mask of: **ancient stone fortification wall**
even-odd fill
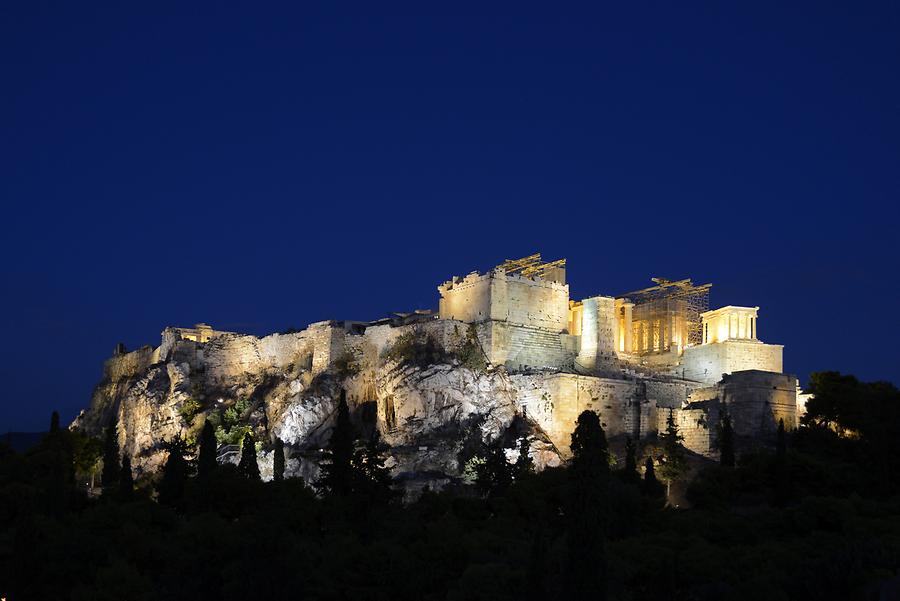
[[[446,319],[453,319],[471,323],[492,319],[535,328],[542,328],[561,333],[567,329],[568,313],[568,286],[560,283],[508,274],[499,269],[483,275],[473,273],[461,279],[456,278],[440,286],[439,317]]]
[[[502,365],[515,372],[527,368],[571,369],[575,355],[577,337],[570,336],[541,329],[515,325],[498,321],[491,321],[476,325],[478,337],[491,363],[495,365]]]
[[[448,351],[454,351],[468,338],[470,325],[460,321],[444,319],[433,319],[422,322],[400,326],[382,325],[367,327],[363,333],[350,333],[339,329],[334,332],[334,343],[332,347],[332,358],[337,359],[345,355],[355,363],[358,369],[362,372],[361,381],[356,383],[356,389],[347,393],[363,400],[374,400],[373,389],[375,385],[376,373],[384,367],[384,352],[392,346],[400,336],[407,334],[431,338]]]
[[[694,382],[681,381],[677,380],[667,381],[661,381],[647,380],[645,382],[647,398],[654,400],[659,407],[664,408],[680,408],[686,402],[693,391],[701,385]]]
[[[717,452],[715,443],[721,407],[727,407],[740,446],[745,447],[771,443],[774,439],[779,420],[783,419],[787,429],[795,428],[797,423],[796,380],[794,376],[754,370],[748,370],[727,375],[715,386],[697,389],[692,392],[688,407],[674,410],[680,432],[685,438],[685,446],[692,451],[713,457]],[[662,432],[666,426],[667,411],[659,410],[658,427]]]
[[[783,368],[782,364],[783,346],[766,344],[749,340],[730,340],[724,342],[700,345],[685,349],[681,366],[678,371],[682,370],[686,378],[710,384],[718,382],[723,374],[752,369],[780,373]]]
[[[103,378],[107,380],[114,381],[129,377],[132,377],[144,371],[153,363],[158,359],[153,348],[149,346],[146,346],[131,352],[115,355],[104,362],[103,371]]]
[[[452,319],[470,323],[491,319],[491,294],[492,274],[479,275],[476,271],[462,278],[455,277],[450,281],[438,287],[441,297],[439,301],[439,316],[444,319]]]
[[[684,437],[683,445],[688,449],[696,453],[706,456],[713,456],[716,452],[716,427],[719,417],[717,403],[714,401],[691,404],[688,408],[660,409],[657,414],[657,432],[664,432],[667,427],[667,421],[671,411],[680,435]]]
[[[344,333],[342,328],[331,322],[318,322],[299,332],[284,334],[274,334],[260,338],[250,335],[224,334],[202,344],[189,340],[172,341],[163,359],[178,363],[187,363],[194,369],[204,369],[207,373],[207,377],[214,381],[223,381],[249,373],[259,373],[271,368],[281,368],[296,364],[317,374],[328,368],[340,351]]]
[[[506,320],[510,323],[562,332],[566,331],[568,319],[568,309],[569,293],[567,285],[549,281],[535,280],[514,275],[495,277],[491,300],[494,305],[494,312],[503,315],[505,308]]]
[[[779,374],[761,371],[751,370],[726,375],[719,385],[720,395],[733,419],[735,433],[739,436],[764,441],[771,440],[777,429],[779,420],[783,419],[787,429],[794,429],[797,425],[796,377],[788,374]]]
[[[656,429],[656,404],[640,395],[640,383],[629,380],[619,380],[565,373],[551,374],[518,374],[509,376],[516,390],[518,405],[542,428],[564,456],[568,456],[570,452],[571,434],[578,416],[584,409],[598,412],[608,437],[625,436],[645,436]]]

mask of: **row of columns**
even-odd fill
[[[756,339],[756,318],[748,314],[740,313],[729,315],[728,326],[728,338],[733,339],[737,338],[744,339]]]
[[[727,313],[708,317],[704,316],[703,327],[703,343],[709,343],[735,339],[757,339],[757,318],[754,311],[738,309]]]
[[[665,351],[671,349],[673,345],[677,345],[676,335],[677,331],[677,320],[675,314],[670,314],[658,320],[641,320],[629,327],[629,320],[625,319],[623,325],[624,343],[623,347],[625,352]],[[636,344],[632,339],[632,333],[636,329]]]

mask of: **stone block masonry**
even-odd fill
[[[578,415],[585,410],[597,412],[608,438],[630,436],[636,440],[656,431],[657,410],[655,400],[646,398],[643,383],[635,380],[613,379],[567,373],[538,374],[514,374],[510,376],[517,394],[518,403],[528,417],[536,421],[547,434],[564,457],[569,456],[571,437]]]
[[[542,329],[515,325],[500,321],[490,321],[477,324],[476,329],[480,341],[491,363],[504,366],[511,371],[521,371],[525,369],[562,369],[571,370],[575,354],[575,337]]]
[[[535,328],[541,328],[556,332],[565,332],[568,324],[568,286],[557,282],[529,278],[507,273],[498,268],[483,276],[475,272],[463,278],[456,277],[438,287],[441,297],[439,304],[439,316],[443,319],[451,319],[474,323],[490,320],[504,321],[512,324]]]
[[[681,366],[675,370],[689,379],[713,385],[720,380],[724,374],[753,369],[772,372],[782,372],[783,345],[765,344],[755,340],[729,340],[725,341],[685,348]]]
[[[684,408],[662,409],[658,410],[656,427],[658,432],[664,432],[667,428],[668,418],[671,412],[679,433],[684,439],[681,444],[691,451],[706,456],[713,456],[717,453],[716,444],[716,428],[719,418],[718,405],[717,401],[707,401],[692,404]]]

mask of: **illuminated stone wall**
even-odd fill
[[[701,345],[686,348],[682,357],[682,362],[676,371],[679,375],[683,374],[686,378],[710,384],[718,382],[724,374],[753,369],[780,373],[783,369],[782,359],[784,346],[767,344],[754,340],[727,340],[727,341]]]
[[[115,355],[106,360],[103,367],[103,377],[108,380],[115,381],[124,378],[134,376],[142,372],[157,359],[155,351],[152,347],[146,346],[134,351]]]
[[[584,299],[580,305],[578,313],[581,317],[580,336],[580,345],[578,357],[578,365],[586,369],[601,369],[611,367],[615,364],[616,319],[615,298],[598,296]]]
[[[543,329],[558,332],[565,332],[567,328],[569,292],[567,285],[551,281],[535,280],[515,275],[502,274],[494,279],[493,302],[495,306],[492,313],[502,315],[505,306],[505,322]]]
[[[644,385],[646,389],[646,395],[648,399],[652,399],[660,408],[676,408],[681,407],[701,384],[694,382],[674,380],[667,381],[645,380]]]
[[[251,335],[221,334],[203,343],[185,339],[170,340],[165,354],[160,350],[161,359],[188,364],[192,369],[204,369],[211,381],[224,381],[249,373],[257,373],[269,368],[282,368],[292,365],[298,365],[316,374],[328,368],[341,351],[345,331],[335,322],[319,322],[310,325],[306,330],[287,334],[273,334],[260,338]]]
[[[764,441],[773,437],[778,425],[779,420],[783,420],[787,429],[797,428],[797,378],[792,375],[750,370],[735,373],[725,376],[717,386],[720,393],[719,398],[725,403],[732,417],[736,434],[748,439]]]
[[[571,434],[578,416],[582,411],[589,410],[597,412],[608,437],[631,436],[643,437],[654,431],[656,426],[656,403],[642,395],[641,382],[593,377],[569,373],[549,374],[520,374],[509,376],[516,389],[518,402],[530,419],[534,419],[548,435],[564,457],[570,456]]]
[[[548,331],[543,329],[514,325],[499,321],[492,321],[476,325],[476,330],[480,341],[491,363],[495,365],[502,365],[511,371],[518,371],[531,368],[571,369],[576,351],[576,337]]]
[[[719,418],[718,408],[716,402],[700,402],[685,408],[659,409],[657,415],[657,426],[658,432],[664,432],[667,427],[667,420],[671,412],[678,429],[679,434],[684,437],[682,444],[691,451],[708,457],[716,455],[716,426]]]
[[[749,370],[726,375],[717,385],[692,391],[687,406],[674,409],[674,415],[681,435],[685,437],[684,446],[694,452],[712,457],[719,453],[716,446],[717,428],[722,407],[726,407],[731,419],[739,452],[761,445],[769,445],[774,442],[779,420],[783,420],[787,429],[796,428],[798,419],[796,389],[796,378],[792,375],[753,370]],[[657,425],[660,432],[665,430],[668,410],[659,409]]]
[[[500,316],[492,317],[491,304],[491,288],[493,280],[492,274],[481,274],[474,272],[462,278],[456,277],[438,287],[441,297],[439,301],[439,318],[457,320],[469,323],[473,323],[491,319],[500,319]]]
[[[473,272],[464,278],[456,277],[438,287],[441,297],[439,304],[439,316],[444,319],[452,319],[470,323],[492,320],[504,321],[512,324],[535,328],[541,328],[556,332],[566,332],[568,324],[568,286],[554,281],[527,278],[496,269],[490,273],[482,275]]]

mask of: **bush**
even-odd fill
[[[202,404],[196,399],[192,397],[185,400],[179,410],[179,413],[186,423],[190,425],[196,416],[202,409]]]
[[[433,336],[419,329],[415,329],[404,333],[395,339],[394,343],[385,349],[382,354],[383,359],[405,365],[411,365],[421,367],[448,362],[449,356],[439,343]]]
[[[242,399],[235,402],[232,406],[227,408],[220,412],[220,416],[216,430],[216,438],[219,444],[232,444],[239,445],[243,441],[244,435],[252,431],[251,427],[242,421],[243,415],[250,407],[250,401]]]
[[[361,371],[358,352],[347,348],[334,362],[334,370],[339,379],[344,380],[357,376]]]
[[[460,337],[460,339],[454,350],[454,354],[462,366],[473,371],[485,371],[488,366],[485,354],[477,337],[474,324],[470,324],[464,337]]]

